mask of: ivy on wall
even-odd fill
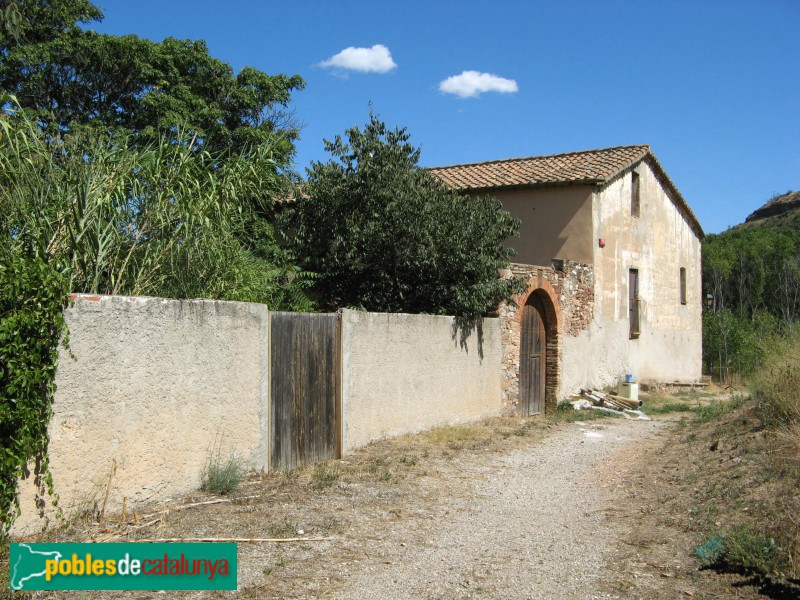
[[[13,523],[19,514],[18,481],[33,476],[37,491],[36,502],[40,512],[44,511],[45,497],[54,495],[47,454],[49,439],[48,430],[54,393],[59,342],[67,343],[67,329],[63,314],[69,300],[67,279],[51,266],[37,258],[29,258],[8,249],[0,249],[0,538],[6,538]]]

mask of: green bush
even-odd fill
[[[462,317],[465,324],[480,318],[525,289],[523,277],[499,278],[498,271],[507,267],[514,252],[504,245],[506,240],[518,235],[520,223],[493,197],[466,197],[447,187],[427,170],[418,166],[420,151],[412,146],[406,129],[390,129],[373,112],[364,128],[354,127],[324,144],[332,159],[311,164],[305,194],[285,212],[284,230],[291,232],[290,246],[295,250],[302,268],[318,275],[313,289],[328,308],[353,307],[371,311],[439,314]]]
[[[723,567],[725,571],[753,573],[769,577],[784,577],[791,568],[790,558],[785,550],[769,535],[750,526],[740,525],[731,529],[723,538],[723,547],[715,562],[716,567]]]
[[[49,441],[48,430],[54,393],[59,343],[68,333],[62,312],[68,303],[66,279],[42,260],[28,257],[0,245],[0,540],[5,537],[19,513],[18,481],[31,475],[29,468],[33,468],[34,482],[37,488],[36,505],[43,514],[46,496],[53,494],[47,451]]]
[[[703,354],[706,371],[711,372],[716,367],[733,367],[737,373],[746,374],[753,372],[762,362],[764,351],[760,340],[774,332],[773,320],[765,313],[759,312],[754,319],[736,315],[733,311],[726,309],[715,313],[707,312],[703,317]]]
[[[235,491],[247,475],[247,464],[233,452],[226,457],[221,456],[220,446],[216,446],[206,463],[203,472],[201,482],[201,489],[209,493],[227,495]]]

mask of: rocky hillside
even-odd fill
[[[776,231],[784,231],[788,229],[800,229],[800,191],[791,191],[775,196],[762,206],[747,217],[745,222],[732,228],[734,230],[757,228],[768,229]]]

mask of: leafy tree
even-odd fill
[[[713,299],[715,312],[724,310],[732,299],[728,298],[728,284],[734,268],[734,258],[732,245],[727,242],[727,238],[713,235],[709,235],[704,239],[702,257],[702,265],[703,283],[707,293],[711,294]]]
[[[715,313],[728,308],[740,316],[753,320],[758,311],[766,310],[790,325],[798,309],[798,262],[800,258],[800,232],[792,231],[777,232],[764,229],[745,229],[708,236],[703,245],[703,273],[705,292],[713,295]]]
[[[758,367],[763,353],[761,341],[767,339],[774,331],[774,322],[768,313],[760,311],[755,321],[738,316],[729,309],[725,309],[716,313],[710,312],[703,317],[704,359],[708,372],[712,372],[715,367],[733,367],[736,372],[746,374],[750,373]]]
[[[352,306],[374,311],[447,314],[472,319],[482,316],[521,289],[521,280],[501,280],[497,274],[513,253],[502,242],[518,233],[519,222],[501,208],[499,201],[487,197],[469,198],[449,189],[418,165],[420,151],[411,145],[405,129],[390,129],[373,114],[363,130],[356,127],[324,145],[333,158],[326,163],[314,162],[309,170],[304,194],[289,213],[288,221],[293,232],[292,244],[304,268],[317,274],[315,289],[324,304],[333,307]]]
[[[779,262],[776,269],[776,293],[774,297],[774,301],[778,308],[780,316],[784,319],[785,323],[790,327],[794,324],[800,304],[800,252],[796,251],[775,258]]]
[[[752,372],[758,365],[762,352],[761,347],[777,332],[790,331],[800,308],[800,232],[788,229],[779,231],[763,228],[747,228],[708,236],[703,242],[703,278],[704,292],[713,295],[713,306],[704,317],[704,360],[706,365],[731,366],[743,373]]]
[[[128,130],[147,143],[157,141],[165,131],[184,130],[194,137],[194,148],[214,151],[231,148],[238,152],[269,140],[274,150],[290,156],[297,132],[287,108],[292,90],[303,89],[304,83],[300,76],[268,75],[249,66],[235,75],[231,66],[210,56],[204,42],[169,38],[158,44],[132,35],[119,37],[95,33],[78,26],[101,20],[103,16],[99,8],[87,0],[0,0],[0,12],[4,17],[4,27],[0,29],[0,89],[15,95],[21,105],[54,137],[64,130],[89,125]]]

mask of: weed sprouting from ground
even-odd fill
[[[372,460],[367,466],[366,472],[370,475],[370,477],[378,481],[385,482],[393,481],[393,475],[389,466],[391,462],[390,458],[386,456],[379,456]]]
[[[201,479],[201,489],[209,493],[225,495],[233,493],[246,477],[248,471],[246,463],[232,451],[227,457],[222,456],[220,445],[216,444],[213,449],[204,467]]]
[[[570,402],[561,402],[557,407],[555,412],[546,416],[550,421],[571,423],[572,422],[594,420],[604,418],[621,418],[621,414],[617,414],[602,410],[594,410],[592,409],[576,411]]]
[[[481,440],[483,432],[478,427],[466,425],[460,426],[446,426],[433,428],[425,434],[429,441],[435,444],[448,446],[455,450],[454,446],[462,447],[464,443]]]
[[[705,423],[720,417],[729,410],[727,403],[721,401],[714,401],[707,405],[698,407],[695,411],[695,420],[700,423]]]
[[[720,400],[711,402],[708,404],[699,406],[694,409],[695,415],[695,421],[699,423],[705,423],[717,419],[733,410],[742,406],[750,397],[741,394],[735,396],[729,401]]]
[[[676,412],[690,412],[694,409],[692,406],[686,403],[679,403],[667,403],[659,406],[655,406],[647,410],[648,414],[664,414]]]
[[[399,460],[400,463],[409,466],[416,466],[418,463],[418,458],[413,455],[402,455]]]
[[[316,490],[321,490],[332,486],[340,478],[339,464],[332,462],[326,461],[315,464],[313,469],[310,482],[310,486]]]
[[[300,527],[297,523],[293,523],[285,519],[284,521],[273,523],[267,526],[266,532],[269,538],[288,538],[295,537]]]
[[[449,451],[458,452],[464,449],[475,450],[483,450],[492,446],[495,440],[496,431],[491,425],[481,424],[474,425],[460,425],[437,427],[423,434],[424,438],[432,445],[445,448],[442,454],[449,456]]]

